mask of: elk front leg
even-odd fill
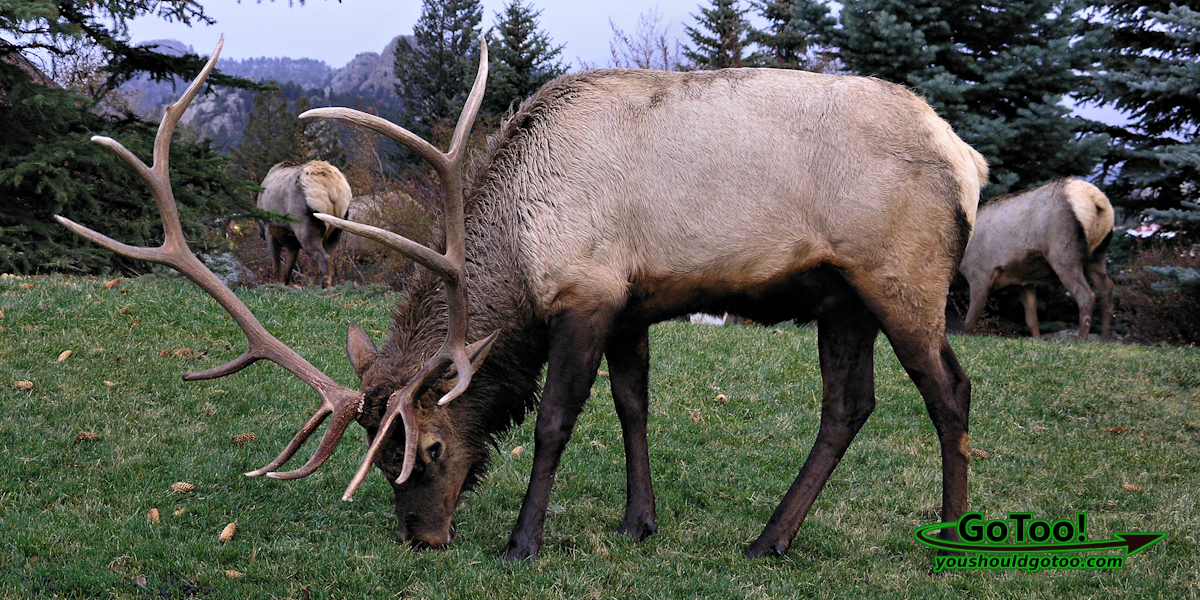
[[[964,320],[964,333],[973,334],[985,307],[988,294],[999,274],[999,269],[994,269],[990,274],[986,282],[978,279],[968,281],[970,290],[969,292],[970,298],[968,310]]]
[[[649,462],[647,437],[649,356],[648,351],[648,326],[639,326],[633,329],[619,332],[611,337],[606,352],[610,374],[611,387],[616,411],[621,423],[626,462],[627,486],[627,500],[625,516],[617,532],[639,541],[656,532],[656,509]]]
[[[878,321],[860,303],[854,302],[854,307],[818,318],[818,344],[823,387],[823,396],[820,426],[815,443],[798,475],[757,540],[750,545],[745,554],[750,558],[785,554],[815,500],[852,441],[875,408],[873,357],[875,340],[879,331]]]
[[[578,416],[587,400],[596,376],[611,316],[597,313],[583,314],[566,312],[551,319],[550,330],[551,338],[546,380],[536,419],[533,466],[528,488],[516,524],[505,549],[508,561],[536,557],[542,543],[545,515],[561,455],[571,435]]]

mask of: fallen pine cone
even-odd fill
[[[727,404],[728,400],[727,396],[723,394],[718,394],[716,397],[716,401],[722,404]]]
[[[151,508],[148,513],[147,517],[149,522],[154,523],[160,523],[160,514],[157,508]]]
[[[1140,485],[1126,483],[1122,485],[1122,489],[1128,492],[1140,492],[1144,490]]]
[[[973,457],[982,458],[988,458],[991,456],[990,453],[981,449],[973,448],[969,451]]]
[[[219,541],[223,544],[231,541],[234,536],[236,529],[236,522],[227,525],[222,531],[219,536]]]
[[[97,441],[101,438],[98,434],[91,432],[82,432],[77,435],[75,439],[76,443],[80,443],[84,441]]]
[[[14,381],[14,385],[17,389],[28,390],[33,390],[34,386],[33,382],[29,381],[20,380],[18,381]]]
[[[105,289],[110,289],[122,283],[125,280],[122,278],[118,278],[109,281],[104,284]]]
[[[60,363],[66,361],[73,354],[73,350],[66,350],[59,354],[56,362]]]
[[[176,482],[170,486],[171,491],[181,493],[189,493],[195,490],[195,485],[185,482]]]
[[[258,436],[253,433],[242,433],[232,437],[232,442],[237,445],[243,445],[250,442],[258,440]]]
[[[104,380],[106,381],[103,381],[103,384],[108,387],[113,387],[117,384],[113,382],[108,380]]]
[[[1110,427],[1104,428],[1107,432],[1114,435],[1118,435],[1123,433],[1127,431],[1125,427],[1113,426],[1115,427]]]
[[[511,452],[512,456],[516,457],[522,454],[524,450],[524,446],[516,446]]]

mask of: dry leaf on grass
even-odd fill
[[[152,523],[159,523],[161,519],[160,514],[157,508],[151,508],[147,515],[148,521]]]
[[[91,432],[82,432],[77,435],[75,439],[76,443],[79,443],[85,441],[97,441],[101,438],[98,434]]]
[[[72,356],[73,352],[72,350],[66,350],[61,352],[56,361],[60,363],[65,361]]]
[[[250,442],[255,441],[259,438],[255,433],[242,433],[232,437],[232,442],[237,445],[243,445]]]
[[[1107,432],[1114,435],[1118,435],[1123,433],[1127,431],[1125,427],[1114,426],[1105,428]]]
[[[122,278],[118,278],[109,281],[104,284],[105,289],[111,289],[111,288],[121,284],[125,280]]]
[[[227,543],[233,539],[236,531],[236,522],[227,525],[221,532],[218,538],[221,544]]]
[[[524,450],[524,446],[516,446],[511,452],[512,456],[516,457],[522,454]]]
[[[104,380],[106,381],[103,381],[103,384],[108,387],[113,387],[117,384],[116,383],[108,380]]]
[[[186,507],[182,507],[176,510],[172,513],[176,516],[181,516],[187,512],[187,511]]]
[[[193,354],[193,350],[189,348],[184,348],[178,350],[174,352],[174,356],[184,356]]]
[[[690,416],[692,422],[698,424],[704,421],[704,417],[700,411],[693,411]]]
[[[1144,490],[1140,485],[1126,483],[1122,485],[1122,489],[1128,492],[1140,492]]]
[[[226,576],[232,579],[239,579],[244,577],[244,573],[234,570],[226,570],[225,573]]]
[[[14,388],[15,386],[17,389],[26,390],[33,390],[34,386],[33,382],[24,380],[13,381]]]
[[[32,283],[23,283],[18,286],[22,289],[33,289],[36,285]]]
[[[195,486],[187,482],[176,482],[170,486],[171,491],[179,493],[189,493],[195,490]]]

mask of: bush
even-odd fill
[[[1200,286],[1162,286],[1164,277],[1152,269],[1163,267],[1185,269],[1200,268],[1200,254],[1190,246],[1154,240],[1139,243],[1131,253],[1129,261],[1121,268],[1110,273],[1115,283],[1116,307],[1115,319],[1125,324],[1129,331],[1128,340],[1146,343],[1163,342],[1173,344],[1200,344]]]

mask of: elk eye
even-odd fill
[[[428,451],[429,456],[431,460],[437,460],[440,456],[442,452],[442,444],[439,442],[435,442],[429,446]]]

